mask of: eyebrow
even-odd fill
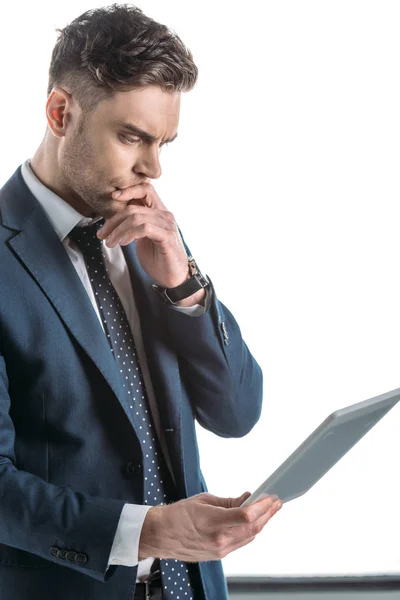
[[[154,143],[158,138],[136,126],[130,123],[126,122],[120,122],[120,121],[116,123],[117,127],[123,128],[140,137],[147,143]],[[177,138],[178,132],[174,136],[164,141],[164,143],[170,143]]]

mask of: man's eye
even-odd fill
[[[129,138],[123,135],[119,136],[124,139],[124,140],[130,144],[136,143],[141,141],[142,140],[138,139]]]
[[[121,134],[120,137],[124,139],[128,144],[133,144],[139,142],[141,142],[141,139],[139,138],[136,139],[127,137],[127,136]],[[164,146],[168,146],[168,142],[165,142],[160,144],[159,149],[162,150],[160,149]]]

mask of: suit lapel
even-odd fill
[[[27,187],[18,168],[2,189],[0,197],[3,225],[17,232],[7,243],[42,290],[67,328],[99,370],[121,404],[132,425],[137,432],[108,343],[86,291],[66,251],[40,204]],[[128,267],[140,318],[144,346],[161,421],[172,462],[176,465],[181,463],[181,394],[178,362],[162,335],[160,299],[151,287],[152,282],[138,262],[134,242],[122,248]]]
[[[51,303],[65,326],[97,367],[121,404],[133,427],[135,427],[131,414],[110,349],[100,323],[86,291],[65,249],[40,204],[32,194],[23,179],[19,168],[2,189],[0,198],[3,225],[15,231],[15,235],[8,241],[9,248],[14,252]]]

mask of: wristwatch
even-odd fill
[[[188,260],[189,271],[191,276],[192,277],[183,283],[173,288],[165,288],[156,284],[152,284],[153,289],[160,295],[164,302],[168,304],[174,305],[178,302],[192,295],[201,289],[209,287],[210,284],[206,277],[201,273],[193,257],[189,255]]]

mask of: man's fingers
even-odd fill
[[[247,523],[244,525],[239,525],[229,528],[225,527],[219,538],[217,551],[221,553],[220,559],[234,550],[243,546],[254,540],[256,536],[262,531],[264,527],[279,509],[276,501],[274,501],[272,506],[261,516],[253,522]]]
[[[278,508],[277,501],[275,501],[266,512],[254,521],[241,526],[237,526],[233,527],[230,531],[230,535],[232,539],[232,543],[239,542],[241,539],[256,535],[262,531],[262,530],[272,517],[277,513],[280,508]]]
[[[236,527],[241,525],[254,524],[264,519],[266,523],[272,515],[276,513],[281,507],[281,502],[273,498],[269,497],[242,508],[232,509],[228,511],[231,518],[231,523],[226,523],[227,528],[228,526]],[[232,512],[234,511],[240,511],[238,512]]]
[[[256,536],[262,531],[264,527],[275,514],[279,510],[274,503],[267,511],[267,512],[254,522],[246,525],[234,527],[229,533],[223,546],[220,547],[221,558],[235,550],[246,545],[255,539]]]
[[[114,200],[117,200],[123,202],[128,202],[132,200],[142,200],[143,205],[162,210],[167,210],[151,183],[144,183],[139,185],[129,187],[122,190],[116,191],[112,194]]]
[[[143,204],[147,204],[146,197],[149,191],[149,184],[141,184],[139,185],[131,186],[123,189],[117,190],[112,193],[113,199],[123,202],[126,202],[132,199],[143,199]]]
[[[204,503],[210,504],[214,506],[219,506],[225,508],[232,508],[240,506],[251,494],[250,492],[246,491],[241,496],[237,497],[222,497],[216,496],[208,492],[202,493],[201,495],[204,499]]]
[[[240,497],[235,500],[237,500],[237,504],[236,502],[235,506],[239,506],[246,500],[251,496],[251,492],[247,491],[240,496]]]
[[[130,243],[132,240],[147,237],[157,242],[164,241],[166,236],[176,232],[176,228],[169,222],[155,215],[135,215],[135,218],[127,219],[114,229],[106,240],[106,246],[112,247],[119,243],[124,244]]]
[[[117,214],[106,221],[102,228],[99,229],[97,236],[100,239],[106,239],[113,233],[122,235],[128,233],[130,229],[147,222],[157,225],[169,230],[176,230],[176,225],[173,216],[168,212],[151,209],[141,206],[132,206],[125,210]]]
[[[250,523],[256,520],[261,516],[265,514],[268,509],[272,506],[274,499],[270,497],[268,497],[244,507],[223,508],[221,507],[216,516],[218,522],[228,527],[242,525],[246,523]]]

